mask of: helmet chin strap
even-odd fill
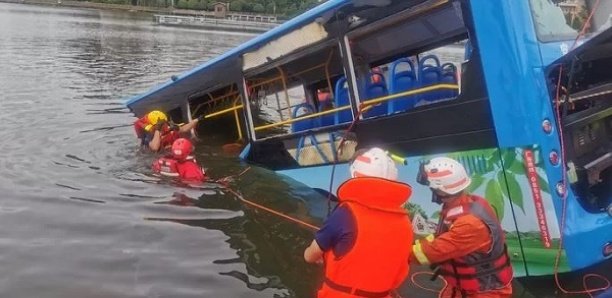
[[[445,194],[443,195],[439,194],[439,192],[435,190],[437,189],[433,189],[429,188],[432,192],[432,202],[433,202],[440,205],[449,201],[456,197],[458,196],[456,195]]]

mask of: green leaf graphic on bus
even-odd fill
[[[448,155],[462,163],[470,175],[472,182],[468,190],[470,192],[478,192],[482,193],[484,188],[484,196],[496,211],[499,218],[503,219],[506,202],[511,202],[525,214],[525,196],[519,181],[527,179],[526,175],[525,162],[523,157],[524,149],[520,148],[514,149],[503,149],[499,150],[491,149],[478,150],[452,154]],[[550,193],[548,184],[541,173],[537,172],[538,183],[542,192]],[[526,149],[534,152],[536,165],[542,164],[539,147]]]

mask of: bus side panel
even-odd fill
[[[411,216],[415,233],[419,238],[435,233],[439,217],[441,206],[432,202],[431,190],[426,186],[416,183],[416,179],[420,162],[438,156],[445,156],[453,158],[461,162],[465,167],[473,181],[468,191],[474,194],[486,198],[498,213],[507,239],[509,251],[515,273],[515,276],[526,276],[525,258],[520,246],[519,235],[516,226],[523,227],[525,231],[538,231],[537,225],[533,219],[533,207],[525,207],[531,216],[522,215],[517,218],[527,222],[519,225],[515,220],[513,209],[516,209],[505,186],[506,182],[505,173],[500,152],[497,148],[480,149],[423,156],[413,156],[407,158],[408,162],[406,166],[398,165],[399,173],[398,180],[410,184],[413,188],[413,195],[405,205]],[[331,165],[310,167],[279,171],[279,173],[288,176],[313,188],[320,188],[327,190],[329,186],[332,169]],[[348,164],[338,164],[334,171],[333,190],[336,194],[337,187],[349,178]],[[319,202],[311,201],[309,207],[312,216],[319,218],[326,218],[327,203],[323,201]],[[513,178],[528,191],[528,184],[526,176],[516,173]],[[525,205],[530,197],[525,192]],[[548,273],[552,272],[552,267],[549,263]],[[554,216],[549,217],[554,221]],[[521,159],[516,159],[518,163]]]
[[[501,156],[501,167],[498,172],[497,177],[504,190],[504,195],[508,200],[510,208],[518,229],[519,239],[508,238],[508,247],[521,247],[525,257],[525,262],[529,276],[553,274],[555,259],[559,244],[560,237],[558,222],[544,165],[545,160],[542,155],[542,150],[538,145],[520,148],[505,148],[500,150]],[[568,271],[569,269],[565,255],[563,250],[559,271]]]

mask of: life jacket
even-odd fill
[[[339,257],[335,255],[333,249],[326,252],[323,257],[325,262],[325,280],[318,294],[318,298],[341,297],[389,297],[392,292],[401,285],[409,271],[409,260],[413,238],[412,226],[406,210],[401,207],[408,199],[412,191],[409,185],[398,182],[372,177],[351,178],[338,188],[339,204],[348,208],[353,215],[356,223],[356,232],[355,243],[349,252]]]
[[[198,173],[187,173],[188,168],[189,164],[193,163],[197,165],[196,159],[192,156],[188,156],[185,160],[180,161],[170,156],[166,156],[159,159],[153,163],[152,167],[154,172],[168,177],[193,178],[198,178],[197,180],[205,180],[205,174],[203,170],[198,166],[197,167]]]
[[[153,126],[149,121],[146,115],[134,121],[134,126],[135,132],[138,138],[142,140],[142,145],[146,145],[145,140],[145,133],[153,131]],[[178,132],[171,130],[169,126],[165,124],[162,129],[161,136],[161,149],[172,145],[173,142],[180,137]]]
[[[492,244],[490,249],[487,253],[475,252],[463,257],[451,260],[440,265],[440,269],[439,273],[443,276],[450,286],[457,288],[460,292],[457,297],[461,297],[467,293],[481,292],[494,290],[502,288],[508,285],[512,280],[513,272],[505,243],[505,236],[502,228],[492,208],[485,199],[471,194],[469,203],[464,204],[442,211],[440,222],[436,236],[448,231],[455,220],[466,215],[472,215],[478,218],[487,226],[492,238]]]

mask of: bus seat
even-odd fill
[[[320,116],[320,118],[321,126],[323,127],[327,126],[331,126],[335,124],[335,115],[333,114],[327,114]],[[326,110],[322,108],[318,111],[321,112],[325,111]]]
[[[441,76],[440,63],[438,58],[434,55],[428,55],[419,60],[419,87],[425,87],[441,83]],[[442,97],[439,91],[431,91],[433,92],[428,92],[421,95],[420,99],[430,102],[434,101]],[[434,64],[425,63],[430,60],[434,62]]]
[[[384,76],[381,72],[377,71],[372,71],[369,78],[366,83],[366,89],[365,91],[367,99],[373,99],[385,96],[389,94],[386,84],[386,81]],[[378,116],[387,114],[388,106],[388,102],[385,101],[372,107],[368,111],[363,114],[366,118]]]
[[[407,91],[415,88],[418,84],[414,65],[410,59],[406,58],[402,58],[392,63],[391,67],[389,87],[391,95]],[[389,101],[389,113],[404,111],[413,108],[416,103],[417,97],[415,96],[405,96]],[[402,64],[407,64],[410,68],[407,70],[397,72],[397,68]]]
[[[317,92],[317,97],[319,105],[318,106],[318,112],[322,112],[334,108],[333,102],[332,101],[332,97],[331,93],[327,92]],[[322,127],[334,125],[335,123],[335,114],[327,114],[319,117],[320,123]]]
[[[346,77],[342,77],[336,82],[334,95],[335,105],[337,108],[345,106],[350,106],[350,102],[348,86],[347,88],[346,83]],[[335,113],[335,124],[343,123],[352,121],[352,113],[351,109],[348,109]]]
[[[318,122],[316,118],[310,118],[308,119],[301,120],[292,123],[292,132],[294,133],[311,129],[317,127]],[[306,115],[314,113],[314,108],[308,103],[302,103],[294,106],[292,113],[292,118],[295,119],[300,117]],[[304,113],[298,115],[299,111],[305,111]]]
[[[445,84],[452,84],[456,85],[458,83],[457,80],[457,69],[455,65],[451,63],[444,63],[441,67],[442,78],[441,82]],[[458,90],[444,90],[443,92],[442,90],[443,96],[443,98],[454,98],[458,96]]]

